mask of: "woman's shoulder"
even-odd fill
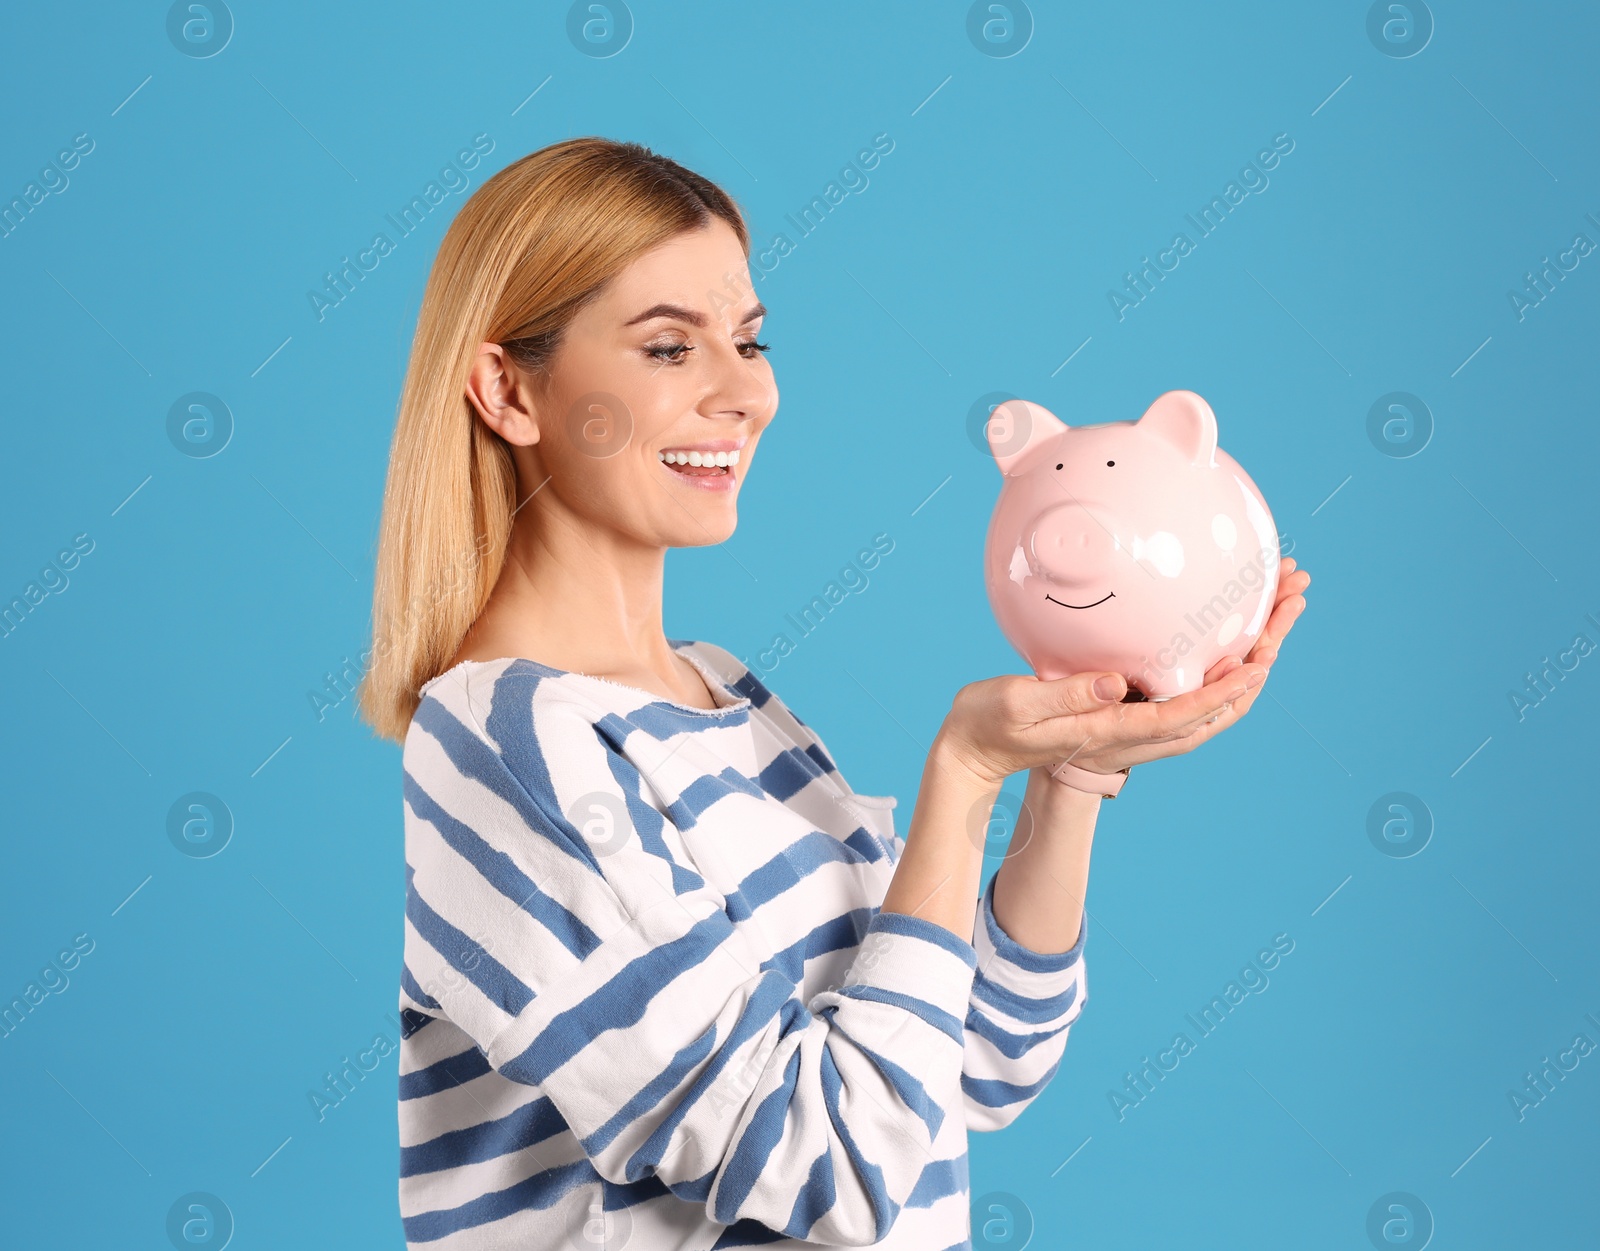
[[[528,658],[504,657],[491,660],[464,660],[453,665],[419,687],[419,700],[411,719],[402,752],[407,761],[427,748],[426,739],[462,746],[470,737],[497,754],[508,741],[515,742],[526,752],[559,735],[562,727],[593,725],[604,719],[607,713],[570,680],[576,676]],[[535,722],[545,730],[541,735],[533,733]]]

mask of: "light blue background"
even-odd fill
[[[0,1165],[13,1244],[165,1248],[167,1209],[186,1191],[219,1195],[238,1222],[232,1246],[398,1247],[394,1056],[318,1123],[307,1092],[394,1025],[403,905],[399,755],[341,708],[319,724],[307,694],[365,645],[376,525],[395,405],[426,272],[457,195],[319,323],[306,295],[479,133],[496,145],[471,184],[522,154],[573,134],[637,139],[720,181],[742,205],[763,245],[877,133],[895,142],[869,182],[759,283],[782,399],[726,549],[680,550],[669,559],[667,629],[751,657],[878,532],[894,552],[767,680],[821,734],[858,791],[898,794],[905,828],[927,745],[961,683],[1021,668],[985,603],[979,553],[998,475],[968,439],[969,408],[993,390],[1037,400],[1072,422],[1130,419],[1170,387],[1201,392],[1314,580],[1308,608],[1250,717],[1192,755],[1142,767],[1101,817],[1091,890],[1090,1001],[1054,1082],[1012,1129],[972,1140],[973,1197],[1001,1190],[1038,1247],[1357,1248],[1380,1195],[1410,1191],[1431,1209],[1437,1247],[1593,1245],[1600,1052],[1584,1060],[1519,1122],[1507,1094],[1581,1032],[1600,1043],[1594,780],[1600,653],[1587,658],[1520,722],[1507,695],[1600,617],[1594,490],[1600,254],[1587,258],[1519,322],[1507,294],[1600,216],[1598,20],[1587,4],[1438,5],[1429,45],[1398,59],[1368,40],[1365,6],[1035,5],[1032,41],[1014,57],[987,56],[966,36],[966,6],[636,5],[629,46],[595,59],[567,38],[564,5],[315,5],[238,3],[231,43],[209,59],[179,54],[158,3],[10,6],[0,47],[0,198],[10,199],[81,131],[94,151],[0,246],[7,404],[0,597],[17,596],[77,533],[95,548],[0,646],[9,731],[0,996],[9,1002],[76,933],[95,949],[0,1046]],[[1295,148],[1254,194],[1120,322],[1106,294],[1282,132]],[[1120,1122],[1107,1097],[1280,932],[1295,948],[1250,998]],[[167,409],[191,390],[222,396],[236,425],[221,455],[190,459],[167,439]],[[215,858],[181,856],[165,832],[169,807],[197,789],[222,797],[237,827]],[[1420,855],[1384,856],[1366,834],[1373,801],[1402,789],[1424,800],[1436,828]],[[1420,454],[1387,456],[1367,437],[1368,408],[1391,390],[1420,395],[1436,426]]]

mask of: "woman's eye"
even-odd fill
[[[645,349],[646,354],[667,364],[677,364],[682,363],[687,354],[695,350],[692,345],[679,343],[654,346]],[[771,345],[751,340],[736,344],[739,353],[746,359],[756,359],[756,354],[769,351]]]

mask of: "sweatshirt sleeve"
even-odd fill
[[[1000,927],[993,910],[994,876],[980,894],[973,940],[978,962],[965,1019],[965,1055],[961,1081],[968,1129],[989,1132],[1010,1125],[1041,1092],[1059,1068],[1071,1026],[1086,1006],[1087,988],[1083,951],[1087,927],[1087,913],[1074,946],[1064,953],[1039,953],[1020,945]]]
[[[496,697],[484,729],[431,698],[418,706],[403,755],[407,878],[404,976],[420,1008],[455,1022],[504,1076],[539,1088],[572,1130],[599,1175],[619,1185],[653,1177],[724,1225],[747,1219],[790,1237],[843,1246],[869,1246],[885,1237],[919,1179],[943,1118],[961,1110],[965,1030],[978,955],[974,946],[923,918],[875,911],[844,984],[807,998],[756,946],[742,901],[726,898],[693,870],[671,821],[651,804],[641,775],[582,710]]]

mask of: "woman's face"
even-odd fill
[[[766,311],[754,295],[743,250],[729,225],[716,218],[707,227],[678,236],[637,259],[574,318],[548,368],[532,391],[537,438],[516,450],[523,500],[533,491],[556,493],[554,500],[592,527],[606,527],[653,546],[697,546],[722,542],[735,531],[739,490],[752,462],[760,435],[775,413],[779,397],[772,370],[757,337]]]

